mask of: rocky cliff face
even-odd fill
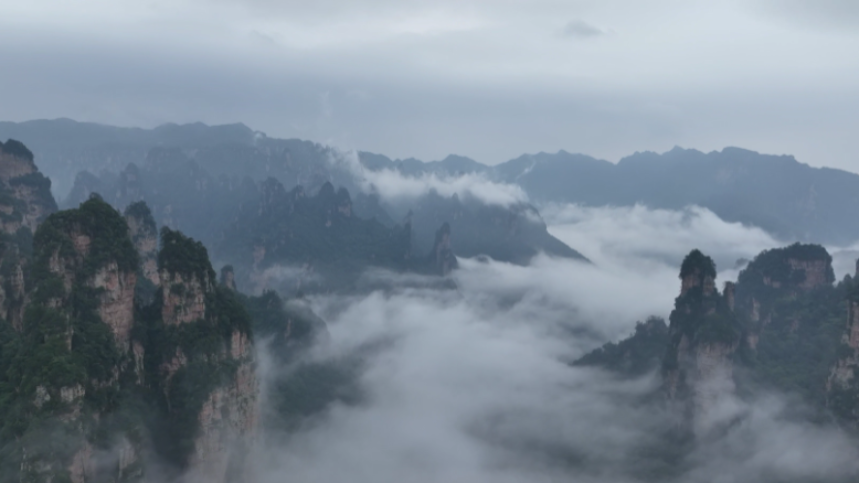
[[[735,356],[740,340],[740,330],[725,299],[721,297],[715,286],[716,269],[713,261],[698,250],[694,250],[684,259],[680,273],[681,291],[670,316],[669,337],[662,369],[664,391],[676,414],[679,427],[698,436],[706,435],[719,421],[718,409],[723,399],[733,394],[735,389],[733,372]]]
[[[732,287],[731,302],[733,308],[746,327],[746,344],[751,351],[757,352],[762,333],[772,332],[785,322],[786,317],[790,311],[791,301],[799,301],[831,288],[834,278],[830,255],[821,246],[805,244],[795,244],[787,247],[768,250],[761,253],[739,274],[737,285]],[[788,322],[796,330],[799,322],[796,318]]]
[[[279,289],[283,294],[352,288],[366,268],[374,266],[397,270],[410,269],[412,261],[408,258],[411,228],[407,226],[386,227],[377,220],[359,218],[354,212],[350,194],[342,187],[336,190],[330,182],[324,182],[316,194],[308,194],[300,185],[288,191],[278,180],[270,178],[260,183],[255,203],[243,204],[238,216],[228,227],[215,249],[219,259],[228,261],[235,268],[234,277],[239,286],[260,294],[267,289]]]
[[[430,255],[430,259],[436,273],[445,276],[458,266],[456,258],[451,248],[451,231],[449,223],[445,222],[436,232],[433,250]]]
[[[843,377],[850,381],[853,375],[852,362],[856,351],[839,341],[850,341],[850,319],[847,331],[845,320],[845,296],[851,277],[834,287],[834,276],[830,256],[822,246],[808,244],[795,244],[765,251],[755,257],[739,275],[734,290],[735,315],[744,328],[743,360],[752,380],[751,386],[765,384],[785,392],[799,394],[813,408],[824,412],[834,398],[830,390]],[[855,390],[854,403],[843,407],[857,407]]]
[[[229,265],[222,267],[220,274],[220,284],[225,288],[231,291],[236,291],[235,278],[235,274],[232,265]]]
[[[51,182],[39,172],[34,162],[32,153],[22,144],[14,140],[9,140],[4,144],[0,142],[0,224],[2,231],[8,234],[15,234],[20,228],[25,227],[34,233],[38,225],[51,213],[55,212],[57,207],[50,190]]]
[[[5,143],[0,143],[0,317],[9,321],[20,330],[25,302],[26,287],[24,274],[32,237],[37,227],[47,216],[56,211],[57,207],[50,190],[51,182],[39,172],[34,162],[32,153],[22,144],[14,140],[9,140]]]
[[[97,271],[92,280],[92,287],[99,292],[99,302],[97,311],[100,317],[110,328],[120,349],[126,353],[129,349],[129,339],[134,319],[134,298],[137,279],[135,272],[121,270],[116,262],[110,262]]]
[[[34,249],[37,264],[47,264],[47,269],[53,276],[62,281],[64,291],[56,293],[47,303],[58,308],[68,307],[69,299],[78,285],[91,289],[97,300],[96,311],[101,321],[111,330],[120,351],[127,352],[129,348],[129,335],[134,319],[134,295],[137,278],[138,256],[126,234],[126,223],[113,208],[97,198],[91,198],[78,209],[58,213],[41,227],[35,238]]]
[[[586,355],[574,364],[602,366],[628,377],[641,376],[649,371],[649,361],[662,354],[662,390],[682,438],[710,436],[743,418],[738,405],[763,391],[770,395],[783,395],[791,408],[799,401],[802,415],[810,415],[810,425],[816,425],[833,418],[856,436],[858,417],[858,307],[857,271],[834,286],[830,257],[822,246],[796,245],[761,252],[739,275],[737,283],[727,282],[721,296],[715,286],[716,269],[712,260],[695,249],[684,259],[680,274],[681,290],[671,314],[668,334],[662,337],[659,324],[637,324],[634,335],[618,343],[610,343]]]
[[[832,267],[832,258],[822,246],[797,243],[787,247],[767,250],[758,255],[741,273],[738,278],[740,311],[751,312],[754,298],[760,305],[762,297],[756,299],[755,296],[766,296],[777,294],[786,294],[795,297],[833,283],[835,279]]]
[[[832,367],[826,385],[827,406],[833,411],[835,415],[856,434],[858,427],[858,372],[858,319],[858,275],[856,269],[853,277],[846,278],[846,297],[847,315],[845,327],[838,351],[838,359]]]
[[[240,362],[233,377],[224,384],[214,389],[203,404],[198,416],[200,431],[194,442],[194,450],[189,460],[188,476],[195,480],[212,482],[241,479],[246,476],[243,466],[243,462],[254,440],[257,427],[258,410],[256,398],[258,387],[253,361],[252,346],[246,334],[234,330],[232,334],[229,355],[230,360]]]
[[[4,286],[17,296],[19,320],[0,318],[0,468],[0,481],[124,481],[157,478],[162,474],[148,474],[149,464],[158,461],[153,468],[167,469],[163,477],[215,481],[243,479],[243,458],[254,439],[257,416],[257,388],[250,318],[238,294],[217,287],[204,247],[174,231],[164,231],[161,250],[157,252],[154,223],[146,205],[132,205],[123,216],[97,196],[91,197],[76,209],[53,213],[40,224],[33,238],[3,239],[3,267],[11,275]],[[141,297],[140,286],[148,284],[152,290],[148,297]],[[18,228],[16,235],[31,230],[26,224]]]
[[[788,262],[793,274],[798,273],[803,275],[796,284],[799,289],[807,291],[832,283],[834,278],[833,271],[830,262],[826,257],[802,260],[795,258],[789,258]]]
[[[166,338],[159,346],[157,375],[167,411],[161,437],[165,447],[160,451],[183,471],[186,479],[209,481],[241,479],[244,456],[253,442],[257,419],[257,386],[250,318],[232,290],[215,285],[215,274],[211,267],[206,250],[201,244],[165,227],[161,235],[162,248],[158,256],[159,275],[161,286],[153,308],[159,319],[153,323]]]
[[[856,298],[849,302],[849,310],[848,314],[849,328],[843,340],[852,349],[857,353],[858,347],[858,304]],[[856,360],[856,353],[855,358]]]
[[[166,270],[161,270],[159,276],[163,283],[161,287],[162,296],[164,303],[162,307],[162,318],[166,325],[174,325],[193,322],[203,319],[206,314],[206,306],[205,295],[212,291],[212,281],[205,275],[203,281],[195,274],[172,273]]]
[[[87,480],[117,479],[137,475],[139,440],[129,437],[139,431],[140,421],[134,417],[117,422],[114,418],[117,404],[130,389],[128,382],[134,381],[136,368],[130,355],[131,332],[134,322],[134,294],[136,279],[137,255],[127,236],[125,222],[115,210],[97,198],[92,198],[77,209],[53,214],[38,228],[33,241],[33,260],[28,276],[32,290],[27,292],[18,358],[7,369],[18,378],[16,394],[7,397],[19,401],[4,424],[16,422],[17,438],[14,444],[7,441],[7,455],[19,469],[18,479],[58,480],[65,479],[80,482]],[[113,444],[117,439],[129,442],[122,459]],[[64,435],[62,440],[52,440],[51,433]]]
[[[519,203],[508,206],[487,204],[470,197],[460,198],[456,193],[448,198],[433,192],[416,201],[412,210],[412,227],[414,231],[415,252],[426,253],[435,248],[427,243],[434,241],[434,233],[443,223],[447,223],[457,238],[455,254],[461,257],[487,256],[496,260],[525,265],[540,252],[552,256],[586,260],[583,256],[551,235],[537,210],[531,205]],[[392,212],[399,215],[398,210],[404,210],[400,207],[391,207]]]
[[[125,218],[129,228],[129,235],[139,255],[141,276],[154,286],[158,286],[160,282],[157,265],[158,235],[156,224],[148,207],[144,202],[137,202],[128,206],[125,212]]]

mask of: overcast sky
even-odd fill
[[[300,2],[256,0],[90,1],[86,2],[0,1],[0,119],[16,121],[62,117],[126,126],[152,127],[165,122],[244,123],[271,136],[301,138],[403,158],[440,159],[452,152],[492,165],[528,152],[568,150],[614,161],[637,150],[667,151],[675,145],[707,151],[733,145],[772,154],[793,154],[802,162],[858,172],[858,1],[566,1]]]

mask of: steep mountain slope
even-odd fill
[[[218,259],[233,265],[241,282],[248,285],[253,271],[255,282],[247,287],[253,290],[267,286],[260,281],[261,271],[275,265],[299,265],[335,280],[334,273],[351,274],[344,282],[354,280],[358,273],[369,266],[432,273],[426,260],[432,250],[436,231],[447,222],[457,241],[450,245],[451,254],[468,257],[486,255],[502,261],[526,263],[539,251],[559,257],[583,258],[580,254],[549,234],[536,209],[526,204],[506,207],[484,204],[470,198],[462,203],[457,196],[447,198],[431,193],[417,200],[409,220],[400,225],[393,222],[377,197],[361,194],[354,198],[344,186],[335,193],[333,184],[325,180],[316,192],[299,185],[289,190],[274,176],[260,182],[221,175],[217,180],[180,149],[154,148],[141,167],[130,163],[117,177],[97,177],[82,171],[65,205],[78,203],[93,193],[104,194],[104,199],[119,209],[141,200],[146,201],[157,224],[179,227],[211,248]],[[404,204],[396,218],[404,219],[409,206]],[[264,251],[254,257],[254,250]],[[442,267],[437,256],[436,267]]]
[[[149,151],[141,165],[129,164],[115,176],[97,177],[85,172],[79,174],[69,198],[62,204],[67,207],[75,206],[88,198],[91,193],[98,193],[109,203],[120,210],[136,202],[145,201],[150,208],[157,224],[175,228],[181,227],[185,233],[209,245],[220,238],[226,221],[234,217],[243,203],[257,200],[256,185],[250,178],[243,179],[224,176],[216,179],[180,149],[174,148],[156,148]]]
[[[232,291],[219,287],[203,246],[178,232],[163,227],[158,262],[160,286],[151,305],[141,309],[141,338],[145,340],[147,380],[155,387],[156,402],[161,410],[161,423],[152,434],[156,448],[163,458],[197,480],[217,480],[241,478],[243,456],[251,444],[257,423],[257,382],[254,370],[254,355],[251,320],[245,308]]]
[[[315,195],[308,195],[300,185],[288,191],[277,180],[270,178],[261,184],[258,202],[244,205],[233,221],[225,228],[223,237],[216,245],[215,254],[234,266],[238,280],[256,290],[280,286],[287,294],[299,291],[339,289],[350,286],[367,267],[376,266],[398,270],[426,270],[426,264],[411,259],[411,230],[409,225],[389,228],[374,220],[364,220],[352,214],[352,203],[349,193],[342,187],[337,192],[331,184],[325,183]],[[281,266],[292,266],[297,272],[294,277],[287,277]]]
[[[0,176],[15,233],[3,232],[4,312],[0,320],[0,476],[5,481],[36,481],[245,480],[252,477],[244,463],[259,434],[258,381],[254,330],[274,343],[285,360],[325,335],[325,324],[304,306],[269,293],[254,298],[243,295],[231,284],[217,282],[204,245],[166,227],[159,233],[147,204],[138,201],[127,208],[124,216],[97,196],[91,196],[76,208],[52,213],[56,206],[27,148],[14,141],[0,145]],[[291,392],[281,404],[294,406],[296,395]],[[22,176],[37,181],[32,186],[15,182]],[[264,427],[281,417],[267,415]]]
[[[103,202],[94,199],[77,210],[54,213],[40,226],[34,238],[32,265],[26,277],[30,282],[21,326],[4,345],[4,375],[8,378],[7,411],[3,414],[4,474],[11,478],[43,480],[70,479],[78,482],[88,479],[119,479],[138,472],[136,468],[139,421],[124,405],[142,369],[131,349],[131,332],[134,321],[134,294],[137,254],[126,234],[127,229],[121,216]],[[95,458],[109,462],[116,474],[103,467],[96,469]]]
[[[741,338],[742,328],[732,313],[728,302],[715,287],[716,269],[713,260],[694,249],[683,261],[680,274],[682,282],[681,292],[675,302],[675,307],[670,316],[669,338],[662,364],[663,386],[668,400],[673,407],[681,426],[691,430],[695,436],[702,436],[714,430],[713,423],[716,419],[712,415],[717,409],[719,400],[735,392],[734,361]]]
[[[179,477],[212,480],[242,478],[242,462],[255,434],[257,389],[251,321],[244,300],[217,285],[204,246],[168,229],[163,230],[160,251],[153,220],[145,204],[132,205],[124,217],[99,197],[91,197],[75,209],[57,212],[49,191],[50,182],[39,173],[27,148],[11,140],[0,147],[0,173],[10,217],[3,238],[4,312],[0,325],[0,474],[8,481],[28,480],[117,481]]]
[[[76,209],[53,213],[37,230],[33,244],[33,257],[26,276],[31,289],[25,297],[24,317],[19,330],[4,322],[4,342],[0,359],[3,378],[0,456],[4,476],[12,480],[137,480],[147,475],[146,462],[154,462],[150,452],[176,467],[160,467],[198,479],[218,480],[241,475],[242,455],[256,428],[256,382],[250,320],[242,303],[228,292],[218,290],[203,246],[165,228],[159,255],[158,290],[151,305],[135,305],[138,275],[148,270],[139,262],[152,254],[147,249],[138,254],[125,218],[101,200],[92,198]]]
[[[214,145],[229,144],[247,145],[254,140],[254,132],[242,124],[208,126],[201,123],[183,125],[167,124],[152,129],[126,128],[79,122],[64,118],[52,120],[37,120],[20,123],[0,122],[0,137],[10,137],[22,141],[33,150],[43,171],[54,181],[56,192],[62,199],[71,187],[71,183],[77,173],[83,169],[97,174],[105,170],[119,173],[128,163],[140,163],[152,147],[161,146],[195,149]]]
[[[5,144],[0,142],[0,317],[20,328],[23,312],[24,298],[27,290],[24,272],[30,255],[33,235],[39,223],[56,210],[57,206],[50,191],[51,181],[39,172],[33,160],[33,155],[28,148],[18,141],[9,139]]]
[[[799,398],[817,412],[815,419],[835,419],[850,429],[857,429],[857,275],[847,276],[835,286],[830,256],[821,246],[796,244],[784,248],[767,250],[758,255],[739,275],[737,283],[726,282],[722,295],[715,286],[716,269],[712,260],[695,249],[684,260],[681,271],[681,291],[671,315],[665,344],[659,345],[659,325],[646,332],[647,327],[637,326],[636,334],[617,344],[610,344],[584,356],[576,364],[599,366],[630,375],[628,360],[633,356],[642,365],[634,375],[660,370],[666,400],[677,417],[679,427],[699,437],[720,428],[713,425],[720,419],[708,415],[719,412],[719,401],[727,397],[745,398],[760,392],[773,390]]]
[[[524,265],[540,252],[553,256],[585,260],[585,257],[548,233],[546,226],[537,210],[529,204],[522,203],[507,207],[480,203],[470,198],[461,199],[457,194],[447,198],[432,192],[419,200],[407,214],[413,226],[415,252],[426,253],[430,248],[426,243],[432,240],[434,229],[444,223],[448,223],[455,239],[451,246],[455,255],[462,257],[488,256],[496,260],[511,262]]]

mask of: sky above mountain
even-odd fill
[[[150,127],[167,122],[245,123],[272,136],[301,138],[403,158],[441,159],[452,152],[494,165],[527,152],[568,150],[614,161],[637,150],[666,151],[676,144],[707,151],[735,145],[765,153],[792,154],[805,163],[858,172],[858,5],[856,1],[678,1],[406,2],[388,1],[336,2],[158,0],[130,2],[0,2],[0,55],[4,61],[0,87],[3,120],[17,121],[62,117],[127,126]]]

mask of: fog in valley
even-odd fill
[[[619,340],[631,332],[635,322],[653,315],[667,318],[679,289],[677,267],[692,242],[721,261],[748,258],[778,243],[758,229],[724,223],[705,210],[692,208],[686,212],[658,211],[643,208],[590,210],[568,205],[543,211],[551,232],[583,251],[593,264],[539,256],[527,267],[476,259],[464,260],[453,277],[458,289],[445,291],[421,288],[421,282],[389,273],[375,276],[389,279],[393,289],[356,297],[322,296],[309,300],[315,311],[327,321],[331,339],[307,355],[301,364],[335,365],[352,355],[359,355],[354,385],[355,401],[336,400],[291,433],[268,435],[254,460],[260,479],[307,481],[548,481],[631,481],[666,478],[697,481],[841,480],[856,462],[856,442],[836,428],[794,420],[804,413],[803,404],[787,394],[763,390],[748,402],[729,398],[720,402],[719,420],[732,423],[723,431],[696,445],[675,473],[666,473],[669,464],[653,456],[671,419],[653,398],[660,388],[656,372],[629,381],[597,369],[569,366],[570,362],[607,341]],[[264,378],[291,372],[292,368],[268,367],[264,351],[262,363]],[[739,269],[732,265],[720,271],[716,282],[735,280]]]
[[[673,419],[655,399],[660,387],[658,371],[628,380],[598,369],[570,366],[571,362],[607,341],[617,341],[630,334],[635,323],[654,315],[667,319],[679,290],[678,267],[689,247],[696,246],[718,260],[717,284],[737,280],[738,271],[760,251],[782,244],[760,229],[724,222],[706,209],[692,207],[683,211],[655,210],[640,206],[625,208],[586,208],[569,204],[541,207],[550,232],[588,256],[592,263],[538,256],[526,267],[481,258],[465,259],[453,277],[456,290],[428,289],[426,279],[373,270],[367,279],[387,281],[389,288],[361,296],[313,296],[307,303],[328,322],[330,340],[303,356],[300,365],[340,365],[346,360],[358,362],[341,396],[288,433],[274,432],[265,436],[260,451],[253,457],[255,478],[278,481],[633,481],[659,479],[690,481],[825,481],[849,479],[856,460],[856,442],[833,425],[817,425],[804,420],[809,411],[794,395],[763,389],[744,402],[730,395],[719,400],[715,420],[726,428],[701,441],[676,464],[654,450],[666,445],[661,438]],[[264,349],[261,360],[263,380],[288,377],[296,368],[273,366]],[[844,260],[833,261],[837,279],[853,270],[857,247],[840,249]]]

